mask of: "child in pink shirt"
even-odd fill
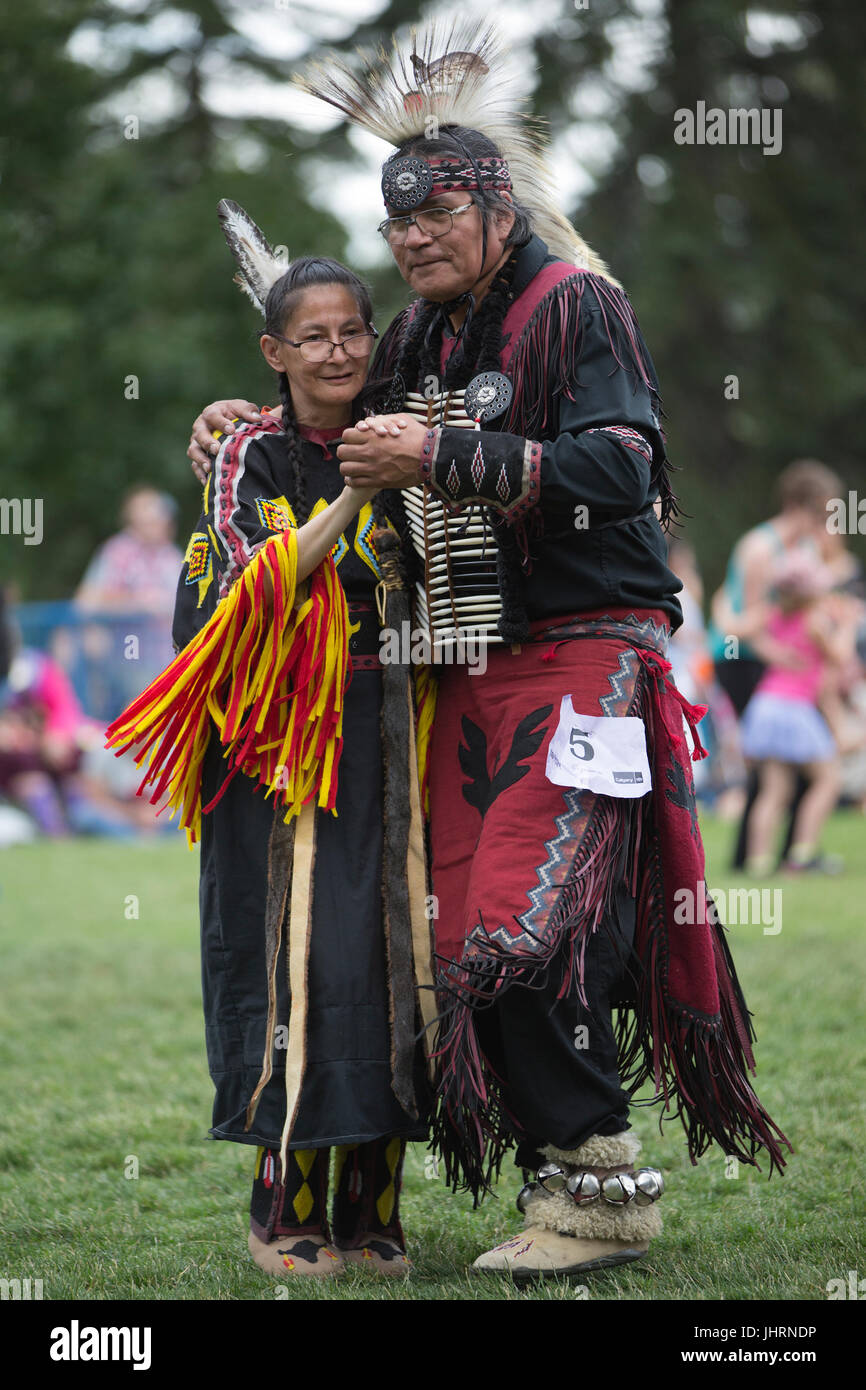
[[[779,823],[792,798],[799,770],[810,784],[799,805],[786,869],[804,870],[818,863],[818,842],[823,825],[838,800],[841,780],[837,744],[818,704],[828,673],[846,660],[852,634],[838,624],[829,591],[830,574],[805,551],[786,552],[774,572],[775,607],[771,610],[765,632],[777,656],[768,666],[744,712],[741,728],[743,754],[758,765],[759,791],[749,819],[747,870],[762,876],[769,873],[775,860],[773,850]]]

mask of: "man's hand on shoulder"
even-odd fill
[[[233,433],[235,428],[233,421],[237,419],[251,423],[260,423],[263,414],[255,404],[242,399],[228,399],[214,402],[207,406],[195,420],[187,453],[194,473],[199,482],[204,484],[212,468],[212,456],[218,452],[219,443],[214,437],[214,432]]]

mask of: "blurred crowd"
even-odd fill
[[[841,803],[866,812],[866,576],[847,544],[845,530],[832,524],[848,492],[835,472],[815,460],[797,460],[777,479],[778,505],[771,518],[741,536],[732,550],[723,584],[707,604],[696,554],[685,538],[671,538],[669,564],[682,581],[683,625],[674,636],[669,654],[678,686],[689,701],[709,706],[700,731],[710,757],[694,765],[698,797],[721,817],[738,822],[733,865],[761,877],[782,865],[791,872],[835,872],[842,867],[821,842],[826,817]],[[129,758],[117,759],[103,749],[104,727],[172,658],[171,623],[182,553],[175,543],[176,506],[172,498],[149,487],[136,487],[124,500],[120,529],[96,551],[70,604],[22,605],[13,617],[8,595],[0,595],[0,846],[40,836],[154,834],[165,828],[134,794],[141,775]]]
[[[122,837],[158,833],[163,827],[150,806],[134,796],[141,775],[130,759],[117,759],[103,749],[105,725],[172,659],[171,627],[177,582],[184,556],[175,544],[176,504],[172,498],[149,487],[136,487],[124,498],[120,530],[97,549],[70,604],[22,605],[13,615],[9,595],[0,593],[0,846],[36,838],[88,834]]]
[[[866,577],[839,523],[849,495],[840,478],[821,462],[805,459],[792,462],[777,478],[778,505],[771,518],[742,535],[732,549],[723,583],[709,602],[710,621],[704,622],[704,594],[694,550],[681,538],[670,542],[670,565],[683,581],[684,624],[672,640],[670,654],[677,683],[690,701],[710,706],[700,731],[711,756],[694,767],[699,798],[738,823],[732,866],[761,878],[781,867],[790,872],[839,872],[845,866],[823,846],[822,834],[827,817],[840,804],[866,811]]]

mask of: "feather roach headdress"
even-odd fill
[[[422,32],[410,32],[410,53],[395,40],[390,56],[383,48],[373,54],[359,51],[360,69],[335,53],[316,62],[294,79],[303,90],[337,108],[352,122],[399,148],[408,141],[454,125],[476,130],[492,141],[502,158],[474,161],[461,178],[460,161],[414,158],[400,162],[400,169],[386,167],[383,188],[390,205],[407,211],[443,187],[482,187],[513,190],[514,197],[529,211],[535,230],[557,257],[612,279],[606,267],[558,209],[554,174],[546,162],[540,124],[525,109],[525,103],[505,65],[505,52],[494,29],[482,21],[456,21],[446,27],[432,23]]]
[[[287,259],[278,256],[259,228],[240,205],[224,198],[218,205],[217,215],[227,242],[238,265],[234,280],[264,315],[267,296],[271,287],[289,268]]]

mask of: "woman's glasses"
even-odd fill
[[[312,363],[321,363],[329,359],[337,346],[342,347],[349,357],[360,358],[368,355],[372,349],[373,343],[378,336],[377,331],[372,327],[365,331],[352,334],[337,342],[320,338],[313,338],[298,341],[290,340],[280,334],[271,333],[267,335],[276,338],[298,349],[303,360]]]

